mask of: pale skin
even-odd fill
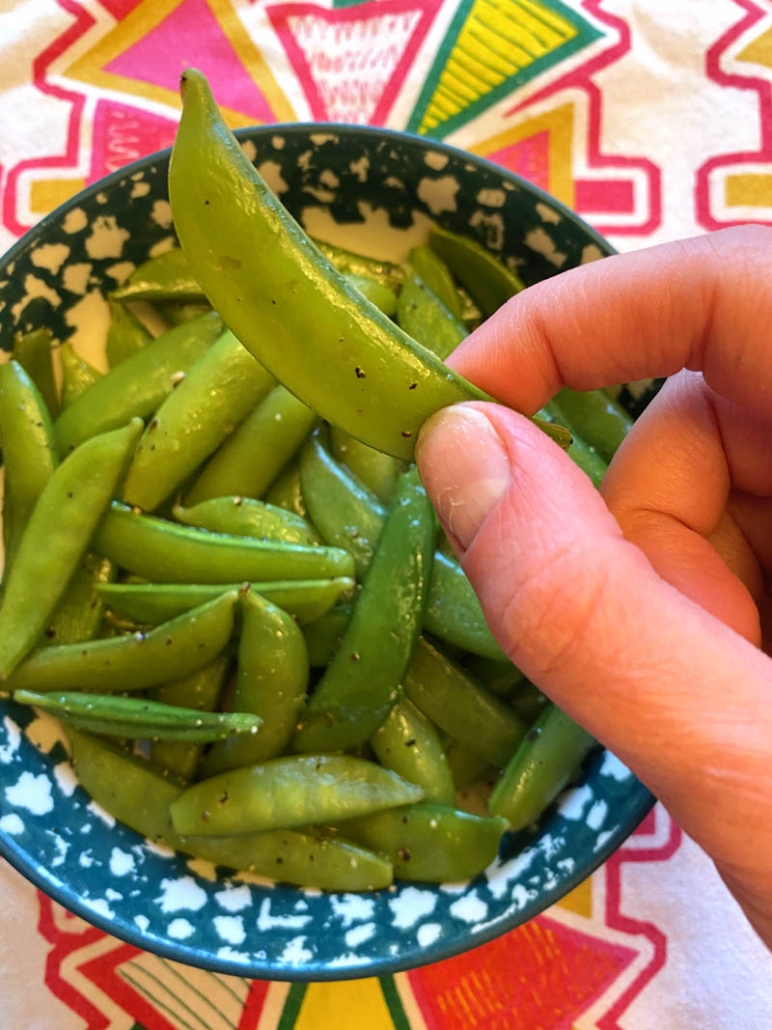
[[[417,453],[421,475],[500,644],[531,680],[621,758],[662,801],[678,823],[705,849],[761,938],[772,948],[772,475],[772,230],[745,226],[595,262],[532,287],[514,298],[455,351],[448,363],[506,405],[465,403],[435,415],[422,430]],[[615,456],[599,493],[553,442],[517,411],[532,415],[564,385],[581,391],[652,376],[671,377]]]

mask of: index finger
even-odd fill
[[[611,257],[566,272],[530,287],[513,298],[454,350],[447,363],[496,398],[524,413],[533,414],[563,386],[582,391],[648,377],[668,376],[684,368],[702,371],[706,382],[719,394],[760,412],[768,412],[772,380],[772,349],[769,345],[769,327],[772,323],[772,292],[769,288],[769,268],[772,257],[772,230],[758,226],[744,226]]]

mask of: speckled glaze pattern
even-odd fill
[[[650,794],[612,755],[598,750],[586,763],[582,778],[529,832],[505,836],[498,861],[470,883],[433,886],[398,883],[388,891],[360,895],[331,894],[295,888],[221,870],[143,840],[93,803],[76,782],[56,722],[8,700],[0,705],[0,851],[29,879],[70,909],[122,939],[173,959],[237,975],[272,979],[321,980],[389,973],[445,958],[491,939],[537,914],[577,885],[625,839],[653,804]],[[556,272],[611,253],[608,245],[579,219],[540,191],[485,161],[426,140],[378,130],[294,125],[241,131],[242,145],[297,217],[325,239],[387,257],[399,257],[423,237],[430,220],[472,236],[502,256],[530,284]],[[42,221],[0,262],[0,342],[9,350],[14,331],[48,325],[58,341],[98,336],[107,323],[105,295],[139,263],[175,243],[166,189],[167,153],[144,160],[93,186]]]

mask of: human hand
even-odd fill
[[[510,407],[476,403],[446,409],[428,421],[418,441],[417,460],[428,493],[478,595],[493,632],[514,663],[564,710],[625,762],[666,806],[675,820],[706,850],[761,937],[772,947],[772,676],[769,581],[772,569],[772,292],[768,286],[772,231],[748,226],[594,262],[532,287],[511,300],[458,348],[447,363]],[[582,391],[651,376],[672,376],[636,424],[609,467],[600,492],[554,443],[514,409],[532,415],[564,385]]]

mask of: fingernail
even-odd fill
[[[492,508],[506,491],[510,481],[509,459],[500,437],[487,417],[477,409],[461,405],[443,410],[429,419],[422,429],[417,442],[416,456],[423,482],[450,539],[464,550],[470,546]]]

